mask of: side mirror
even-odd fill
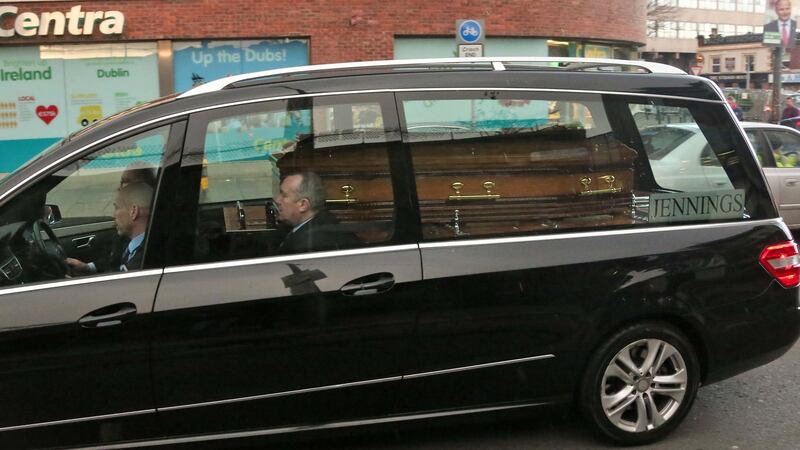
[[[59,207],[56,205],[48,205],[44,205],[42,219],[48,224],[55,224],[61,222],[62,218]]]

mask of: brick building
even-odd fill
[[[195,84],[232,74],[298,65],[381,59],[457,56],[455,36],[456,19],[482,19],[485,33],[484,50],[485,56],[578,56],[632,59],[646,39],[646,0],[607,0],[601,8],[587,0],[542,1],[538,0],[433,1],[409,0],[391,3],[377,0],[344,1],[286,0],[257,1],[251,0],[138,0],[0,2],[0,165],[14,166],[55,139],[110,114],[158,96],[186,90]]]

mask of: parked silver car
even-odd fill
[[[748,138],[755,150],[781,215],[788,226],[794,230],[800,229],[800,163],[798,153],[800,153],[800,132],[790,127],[766,123],[750,122],[744,122],[742,125]]]

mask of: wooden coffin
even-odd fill
[[[556,129],[551,131],[472,139],[414,142],[410,144],[424,237],[431,239],[461,236],[502,235],[544,230],[631,223],[631,207],[636,151],[608,135],[585,138],[585,130]],[[379,228],[391,230],[393,215],[393,193],[388,164],[388,151],[385,142],[323,149],[299,146],[277,162],[281,172],[311,170],[321,177],[326,187],[328,208],[345,223],[365,223],[382,224]],[[360,231],[367,242],[377,242],[387,236],[379,232]]]

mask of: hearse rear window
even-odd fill
[[[706,109],[723,108],[710,102],[697,106],[673,104],[644,105],[620,97],[595,95],[510,93],[425,93],[400,93],[403,139],[411,149],[424,240],[456,239],[656,224],[743,220],[754,217],[744,193],[747,181],[736,153],[748,149],[741,141],[738,148],[725,141],[737,129]]]

